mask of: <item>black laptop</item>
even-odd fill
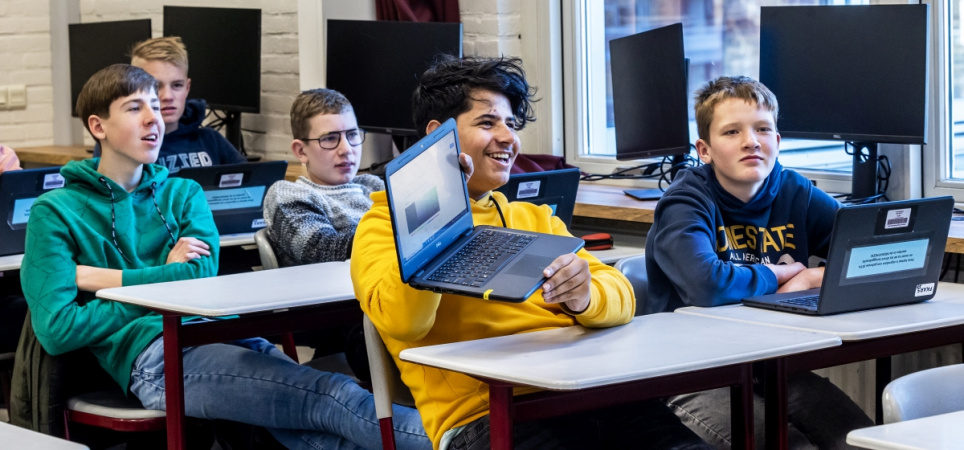
[[[936,292],[954,204],[953,197],[942,197],[841,207],[836,214],[822,287],[810,290],[781,294],[772,294],[742,299],[744,305],[811,315],[825,315],[919,302],[933,298]]]
[[[0,175],[0,217],[4,218],[4,222],[0,227],[0,255],[22,254],[24,250],[27,225],[31,206],[40,195],[53,189],[65,186],[65,180],[60,173],[60,166],[43,168],[8,171]]]
[[[515,174],[511,175],[508,182],[497,190],[505,195],[509,201],[523,201],[540,205],[548,205],[556,216],[560,218],[568,228],[571,224],[579,182],[581,174],[578,168],[570,168],[549,171]]]
[[[386,187],[402,280],[415,288],[509,302],[524,302],[546,281],[542,271],[559,255],[578,251],[585,242],[577,238],[487,226],[474,226],[470,201],[463,173],[458,162],[459,148],[455,120],[450,119],[388,164],[386,170]]]
[[[184,168],[171,176],[192,179],[201,185],[213,214],[214,220],[219,233],[223,235],[254,232],[266,226],[263,216],[263,202],[266,191],[274,183],[284,178],[287,168],[287,161],[271,161],[269,162],[248,163]]]

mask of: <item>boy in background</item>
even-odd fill
[[[636,302],[629,282],[620,272],[600,262],[585,250],[559,256],[544,271],[548,281],[524,303],[508,303],[414,289],[401,281],[386,191],[371,194],[375,204],[359,223],[351,260],[351,272],[357,299],[379,332],[414,397],[426,429],[436,449],[460,450],[490,448],[488,385],[465,375],[400,360],[399,352],[409,348],[578,325],[601,328],[622,325],[632,320]],[[432,132],[446,120],[454,117],[463,156],[459,158],[469,174],[467,183],[475,226],[488,225],[570,236],[565,224],[544,205],[507,201],[505,195],[493,190],[505,184],[521,147],[517,131],[534,118],[531,103],[533,93],[518,59],[450,58],[439,61],[423,74],[413,96],[414,121],[421,136]],[[654,400],[513,425],[515,449],[562,448],[708,448],[659,401]]]
[[[300,93],[292,104],[290,115],[293,138],[291,152],[306,166],[307,174],[294,182],[280,181],[271,186],[265,198],[264,213],[269,241],[276,253],[280,267],[331,261],[341,261],[349,259],[356,227],[362,216],[372,205],[370,193],[384,189],[384,184],[379,177],[368,174],[357,175],[366,132],[359,129],[352,106],[346,98],[337,91],[326,89],[314,89]]]
[[[133,48],[131,65],[141,68],[153,76],[158,82],[157,94],[160,100],[161,112],[166,131],[156,164],[166,167],[171,174],[177,173],[181,168],[243,163],[248,161],[216,130],[201,126],[206,114],[206,102],[201,99],[187,100],[192,81],[188,76],[188,54],[186,48],[179,37],[161,37],[142,41]],[[95,156],[100,156],[99,148],[95,148]]]
[[[646,256],[649,291],[643,314],[672,311],[683,306],[707,307],[741,302],[741,298],[777,292],[788,292],[820,287],[824,268],[806,268],[810,256],[826,257],[838,202],[795,172],[783,169],[778,160],[780,137],[777,128],[778,104],[774,94],[761,83],[746,77],[720,77],[696,91],[697,151],[704,166],[681,172],[656,206],[654,222],[647,237]],[[845,437],[850,430],[874,425],[858,406],[831,382],[810,372],[790,375],[788,385],[788,401],[791,448],[846,448]],[[684,423],[718,448],[730,448],[729,390],[720,389],[674,397],[667,400]],[[758,384],[755,406],[757,442],[763,443],[763,403]]]
[[[153,164],[163,140],[165,127],[153,77],[138,67],[119,64],[103,69],[86,82],[76,106],[89,132],[102,145],[102,158],[68,163],[61,171],[68,185],[40,196],[32,207],[21,277],[37,339],[52,356],[87,347],[121,388],[137,397],[147,409],[165,409],[162,315],[141,307],[95,298],[98,289],[213,276],[217,272],[218,236],[211,213],[200,186],[192,180],[168,177],[167,168]],[[372,395],[344,375],[322,372],[297,364],[264,339],[254,338],[227,343],[204,345],[183,349],[186,415],[209,419],[224,419],[266,427],[283,444],[290,448],[376,448],[381,445]],[[416,411],[400,407],[395,410],[396,438],[402,448],[420,449],[429,446]]]

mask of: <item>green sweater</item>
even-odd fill
[[[162,316],[145,308],[96,298],[92,292],[77,291],[76,266],[83,265],[123,270],[122,281],[124,286],[216,276],[219,248],[219,238],[210,209],[199,185],[190,179],[168,178],[168,170],[158,165],[145,165],[141,182],[132,193],[96,172],[99,158],[68,163],[61,170],[67,186],[41,195],[31,207],[27,230],[26,248],[21,270],[21,283],[32,317],[32,324],[38,339],[46,351],[54,355],[89,347],[101,365],[126,392],[134,360],[162,331]],[[157,209],[162,212],[174,238],[193,237],[210,245],[211,254],[185,263],[164,264],[174,243]]]

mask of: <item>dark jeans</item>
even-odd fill
[[[788,378],[787,394],[789,449],[852,449],[845,443],[846,435],[849,431],[874,425],[870,418],[843,392],[828,380],[811,372],[793,373]],[[729,388],[712,390],[670,397],[667,402],[679,418],[705,440],[719,449],[731,449]],[[755,383],[754,411],[755,448],[764,449],[765,418],[762,383]]]
[[[660,400],[649,400],[642,402],[533,421],[513,424],[513,435],[514,447],[519,450],[568,449],[712,449],[683,424]],[[486,450],[490,448],[489,416],[484,416],[465,426],[449,445],[448,450]]]

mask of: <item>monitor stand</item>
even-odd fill
[[[861,203],[871,200],[876,200],[878,193],[878,144],[874,142],[853,142],[852,190],[848,202],[857,203]]]
[[[660,189],[627,189],[623,192],[629,196],[641,201],[647,201],[658,200],[662,197],[663,191]],[[683,168],[686,161],[686,154],[679,154],[672,157],[670,173],[670,182],[674,181],[678,172]]]

